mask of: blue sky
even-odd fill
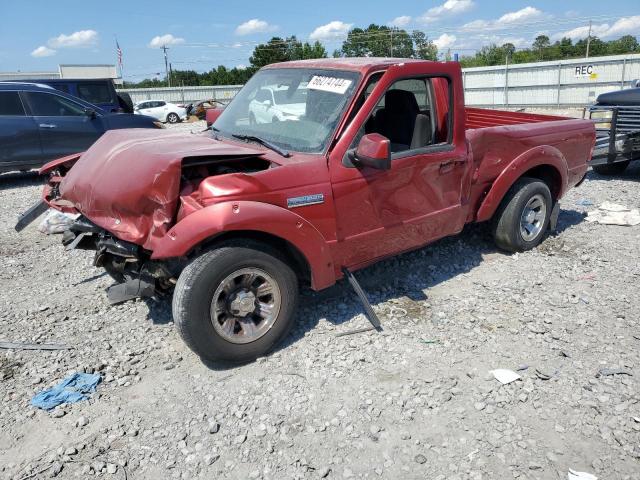
[[[163,58],[159,47],[165,43],[170,49],[169,54],[174,69],[192,69],[203,71],[220,64],[230,67],[246,65],[254,46],[275,35],[286,36],[294,34],[301,40],[321,40],[330,52],[337,48],[351,26],[366,26],[371,23],[394,24],[409,30],[418,29],[425,31],[442,50],[468,54],[485,44],[512,42],[518,47],[527,47],[536,35],[543,33],[554,39],[566,35],[576,38],[585,37],[589,19],[593,21],[593,32],[605,40],[628,34],[640,35],[640,5],[637,0],[619,0],[611,3],[592,0],[547,1],[441,0],[433,1],[389,0],[324,0],[320,2],[307,2],[298,0],[221,2],[212,0],[113,0],[106,2],[95,0],[3,0],[0,9],[0,71],[54,71],[59,63],[116,63],[115,36],[123,50],[125,79],[136,81],[164,70]]]

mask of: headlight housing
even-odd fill
[[[613,110],[594,110],[590,112],[590,118],[595,121],[597,128],[606,129],[611,129],[611,119],[613,115]]]
[[[591,110],[590,118],[599,120],[602,119],[611,119],[613,114],[613,110],[593,110],[592,112]]]

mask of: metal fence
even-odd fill
[[[634,81],[640,78],[640,54],[557,61],[472,68],[463,69],[463,78],[465,89],[465,100],[467,105],[483,107],[514,108],[534,107],[543,108],[582,107],[594,102],[597,96],[606,92],[632,86]],[[189,102],[207,99],[215,99],[226,103],[232,99],[242,86],[210,86],[131,89],[120,90],[130,94],[134,103],[151,99],[161,99],[172,102]]]
[[[465,89],[465,100],[468,105],[487,107],[539,107],[543,108],[566,107],[582,107],[592,103],[601,93],[632,86],[634,81],[640,78],[640,55],[637,54],[546,62],[470,68],[462,70]]]
[[[242,87],[242,85],[231,85],[229,86],[209,86],[148,88],[126,89],[120,89],[117,91],[129,93],[134,103],[140,102],[153,99],[157,99],[175,103],[185,103],[208,99],[213,99],[224,103],[228,103]]]

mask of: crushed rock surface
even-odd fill
[[[640,228],[590,224],[584,220],[585,212],[605,201],[640,208],[640,164],[636,163],[623,176],[608,178],[590,172],[584,184],[563,198],[558,230],[531,252],[509,255],[497,251],[483,226],[471,226],[459,235],[357,272],[384,326],[384,331],[337,337],[338,333],[368,325],[359,302],[345,281],[321,293],[304,292],[294,331],[272,355],[243,366],[205,364],[187,349],[173,327],[169,298],[109,306],[105,293],[111,279],[92,265],[92,252],[64,252],[59,235],[45,236],[32,225],[20,235],[13,230],[16,215],[38,199],[42,181],[34,174],[0,175],[0,341],[67,344],[72,351],[0,350],[0,478],[90,478],[95,475],[134,479],[276,479],[361,478],[454,480],[566,478],[569,468],[593,473],[602,479],[640,479]],[[59,407],[48,413],[30,406],[31,396],[77,371],[99,373],[103,380],[89,401]],[[501,368],[516,370],[522,378],[503,386],[488,371]],[[632,374],[599,375],[601,369],[622,369]],[[588,198],[594,207],[577,205]]]

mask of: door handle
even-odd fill
[[[52,129],[57,127],[57,125],[53,124],[39,124],[40,129],[41,128]]]

